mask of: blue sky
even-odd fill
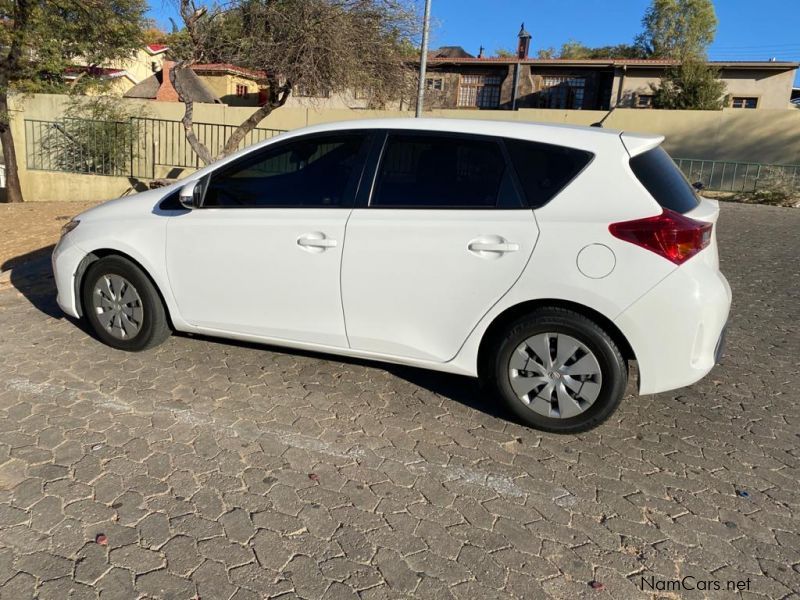
[[[520,24],[523,20],[532,37],[533,53],[540,48],[558,47],[570,38],[591,46],[609,45],[631,41],[641,29],[641,18],[650,0],[492,0],[432,0],[433,29],[430,46],[460,45],[475,55],[482,44],[490,54],[499,48],[514,49]],[[766,60],[771,59],[800,61],[800,0],[716,0],[715,5],[719,22],[716,40],[709,50],[709,57],[715,60]],[[169,27],[168,15],[175,15],[173,0],[151,0],[151,15],[165,28]],[[795,84],[800,86],[800,73]]]

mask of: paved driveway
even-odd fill
[[[309,598],[461,598],[472,600],[496,597],[633,598],[656,589],[661,597],[703,597],[704,591],[678,591],[674,579],[695,587],[738,585],[744,597],[786,598],[800,590],[800,341],[799,210],[726,204],[719,228],[724,267],[735,293],[727,360],[702,382],[688,389],[644,398],[628,397],[612,422],[576,438],[543,435],[504,420],[481,397],[470,380],[408,369],[182,336],[147,354],[126,354],[106,348],[57,312],[45,260],[15,270],[0,292],[0,598],[154,598],[251,599],[279,596]]]

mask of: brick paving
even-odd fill
[[[641,590],[642,577],[656,584],[690,575],[689,583],[740,581],[750,589],[734,593],[661,591],[658,597],[795,598],[800,587],[800,363],[798,253],[800,210],[725,204],[719,228],[724,268],[736,294],[726,361],[694,387],[649,397],[627,397],[614,419],[591,433],[565,437],[538,433],[507,421],[468,379],[410,369],[178,335],[148,354],[124,354],[101,345],[56,310],[46,259],[16,267],[0,293],[0,598],[107,599],[406,598],[631,598],[651,596]]]
[[[6,271],[23,261],[20,257],[25,257],[57,242],[61,227],[73,216],[93,206],[97,202],[28,202],[15,204],[0,203],[0,272]]]

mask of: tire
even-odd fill
[[[92,330],[98,339],[113,348],[133,352],[143,351],[159,345],[170,336],[171,330],[162,300],[154,285],[141,269],[130,261],[120,256],[108,256],[91,264],[84,277],[81,294],[83,311]],[[109,315],[113,317],[112,326],[108,327]],[[116,297],[116,292],[121,292],[120,296]]]
[[[489,383],[508,409],[525,424],[533,428],[553,433],[574,434],[594,428],[610,417],[619,405],[626,389],[628,376],[626,363],[613,339],[591,319],[571,310],[553,307],[539,309],[512,322],[496,339],[492,347],[493,352],[487,360]]]

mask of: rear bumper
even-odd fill
[[[732,296],[728,282],[716,266],[702,260],[690,260],[672,273],[620,315],[615,322],[629,342],[638,362],[641,394],[657,393],[691,385],[706,375],[718,361],[724,349],[724,332],[729,314]]]

